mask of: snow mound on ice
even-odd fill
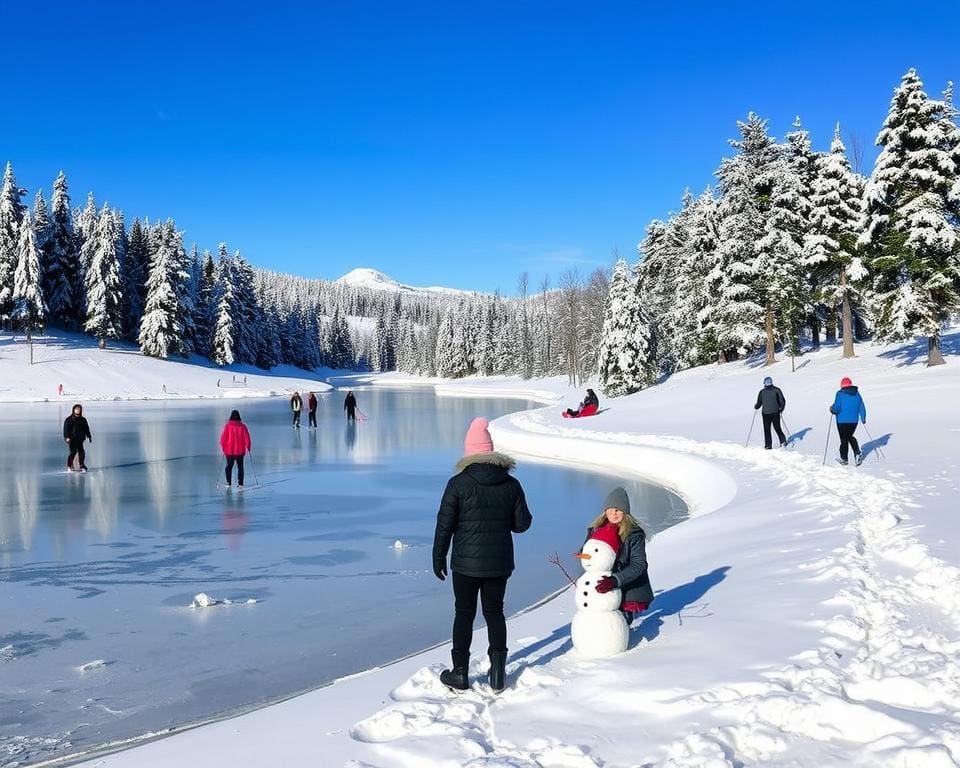
[[[86,673],[104,668],[107,666],[107,662],[103,659],[97,659],[83,664],[77,667],[77,670],[82,673]]]
[[[194,597],[190,607],[195,609],[211,607],[219,605],[229,605],[254,604],[258,602],[255,598],[239,599],[234,600],[230,599],[220,599],[212,597],[205,593],[198,593]]]

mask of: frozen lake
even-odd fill
[[[462,449],[463,434],[472,416],[496,417],[531,405],[517,400],[436,398],[431,391],[356,390],[367,422],[347,427],[342,412],[343,393],[329,393],[320,404],[318,430],[292,430],[287,400],[202,403],[91,403],[85,410],[95,440],[87,453],[88,475],[66,474],[61,426],[71,404],[0,405],[0,611],[0,766],[26,763],[258,705],[449,639],[453,610],[450,582],[437,582],[431,571],[432,533],[440,495]],[[616,478],[523,462],[517,470],[534,517],[532,530],[516,538],[517,568],[508,588],[507,612],[511,614],[563,586],[564,576],[546,560],[552,552],[571,553],[579,549],[585,528]],[[217,490],[223,469],[217,441],[223,422],[236,406],[253,434],[253,454],[245,493]],[[657,486],[626,482],[635,513],[650,533],[665,529],[685,517],[683,501]],[[191,599],[200,591],[232,603],[192,610]]]

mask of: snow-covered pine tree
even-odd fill
[[[210,358],[217,365],[229,365],[235,363],[235,338],[234,333],[236,325],[234,316],[235,306],[233,279],[233,262],[227,257],[225,245],[221,244],[215,287],[213,293],[214,314],[213,319]]]
[[[389,346],[386,321],[384,316],[381,312],[377,320],[372,339],[371,362],[371,367],[374,372],[382,372],[388,370],[389,360]]]
[[[858,252],[857,243],[861,215],[860,190],[846,154],[838,122],[829,153],[821,155],[818,161],[818,171],[813,186],[811,221],[813,225],[805,240],[806,261],[814,276],[813,282],[817,290],[816,301],[832,305],[840,304],[842,321],[843,358],[854,357],[854,335],[852,313],[854,302],[859,299],[859,288],[867,274]]]
[[[139,341],[143,355],[166,358],[172,354],[186,356],[190,350],[185,336],[184,321],[190,311],[186,298],[189,276],[187,258],[182,242],[182,237],[171,219],[155,226],[151,232],[151,263],[146,288],[145,310],[140,330]]]
[[[957,149],[948,138],[957,134],[950,104],[929,98],[915,69],[910,69],[903,77],[892,98],[889,112],[875,143],[882,148],[865,191],[865,221],[858,244],[867,249],[876,306],[875,327],[880,339],[903,340],[919,336],[928,338],[928,366],[944,363],[940,347],[941,326],[960,308],[960,236],[957,229],[958,191],[956,157]]]
[[[214,293],[216,278],[216,267],[209,251],[204,251],[201,260],[194,312],[194,323],[196,339],[196,352],[212,359],[212,342],[214,318]]]
[[[97,338],[100,348],[104,348],[108,339],[118,339],[122,334],[122,291],[120,263],[117,250],[118,238],[116,230],[116,220],[111,210],[105,205],[96,218],[97,228],[89,241],[92,245],[92,255],[86,271],[86,302],[87,313],[84,330]]]
[[[49,303],[46,299],[50,294],[48,283],[48,276],[51,277],[52,255],[52,225],[47,204],[42,191],[38,189],[35,195],[32,222],[38,256],[41,279],[41,288],[47,309],[46,315],[49,311]]]
[[[124,318],[124,337],[129,340],[136,340],[144,311],[145,289],[150,261],[149,227],[136,218],[130,227],[127,239],[126,257],[122,263],[122,275]]]
[[[784,151],[780,159],[771,168],[773,179],[764,219],[764,234],[757,244],[756,287],[764,306],[767,366],[776,362],[775,345],[778,339],[790,347],[792,354],[799,354],[799,339],[800,327],[808,305],[804,293],[804,237],[809,227],[809,202],[801,187],[801,180],[790,162],[789,151]]]
[[[48,272],[45,277],[47,289],[46,298],[52,319],[66,328],[72,325],[79,326],[82,319],[79,309],[85,289],[79,273],[79,257],[66,175],[61,170],[54,183],[51,209],[52,219],[51,250]]]
[[[257,326],[258,312],[257,300],[254,285],[254,273],[251,266],[238,251],[234,254],[232,269],[234,300],[234,333],[236,358],[240,362],[254,365],[257,355],[257,338],[259,331]],[[301,337],[300,342],[304,344],[308,342],[307,337]],[[301,354],[307,353],[310,358],[309,350],[300,349]],[[303,307],[301,303],[300,310],[301,319],[303,319]]]
[[[716,359],[717,342],[713,316],[716,311],[715,298],[710,294],[707,277],[715,266],[718,254],[718,240],[715,216],[717,203],[709,186],[693,204],[690,215],[689,239],[678,255],[677,291],[675,308],[677,340],[675,344],[678,368],[682,369],[705,364]]]
[[[79,295],[80,299],[79,307],[83,325],[85,325],[88,314],[87,309],[88,288],[87,273],[94,258],[97,245],[97,234],[99,223],[99,216],[92,190],[88,194],[85,208],[75,213],[75,232],[78,239],[79,271],[79,278],[81,286]]]
[[[734,157],[724,159],[716,174],[719,181],[720,199],[717,210],[719,246],[717,263],[709,278],[711,289],[718,299],[714,316],[717,337],[719,362],[732,360],[743,350],[755,348],[763,337],[764,307],[757,291],[758,267],[758,243],[764,235],[766,219],[777,166],[781,159],[781,151],[767,132],[767,122],[751,112],[745,122],[738,122],[740,139],[729,142],[738,152]]]
[[[11,316],[31,338],[33,332],[43,327],[47,310],[42,291],[42,275],[40,267],[40,257],[36,242],[33,225],[29,212],[26,212],[20,224],[18,248],[18,259],[13,278],[12,305]]]
[[[653,368],[655,364],[649,342],[649,324],[642,310],[636,283],[625,261],[621,259],[616,262],[612,274],[600,348],[598,373],[600,385],[606,395],[615,396],[630,394],[652,384],[655,378]]]
[[[5,168],[2,187],[0,191],[0,316],[9,315],[13,307],[14,275],[19,259],[19,249],[20,229],[26,210],[21,200],[25,192],[17,185],[12,166],[9,161]]]

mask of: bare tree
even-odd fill
[[[584,379],[580,366],[579,348],[581,327],[580,321],[583,296],[582,279],[577,268],[572,268],[563,272],[560,279],[560,289],[562,305],[560,328],[560,344],[562,349],[564,364],[569,383],[578,387]]]
[[[847,139],[847,145],[848,155],[853,171],[859,175],[863,175],[863,163],[865,152],[863,140],[859,135],[853,132],[848,132]]]
[[[533,345],[530,330],[530,323],[528,303],[529,275],[525,270],[518,276],[517,289],[520,301],[519,313],[520,329],[520,374],[525,379],[531,378],[533,374]]]

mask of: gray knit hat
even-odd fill
[[[627,493],[623,487],[617,487],[608,494],[604,503],[603,512],[611,508],[619,510],[626,514],[630,514],[630,503]]]

